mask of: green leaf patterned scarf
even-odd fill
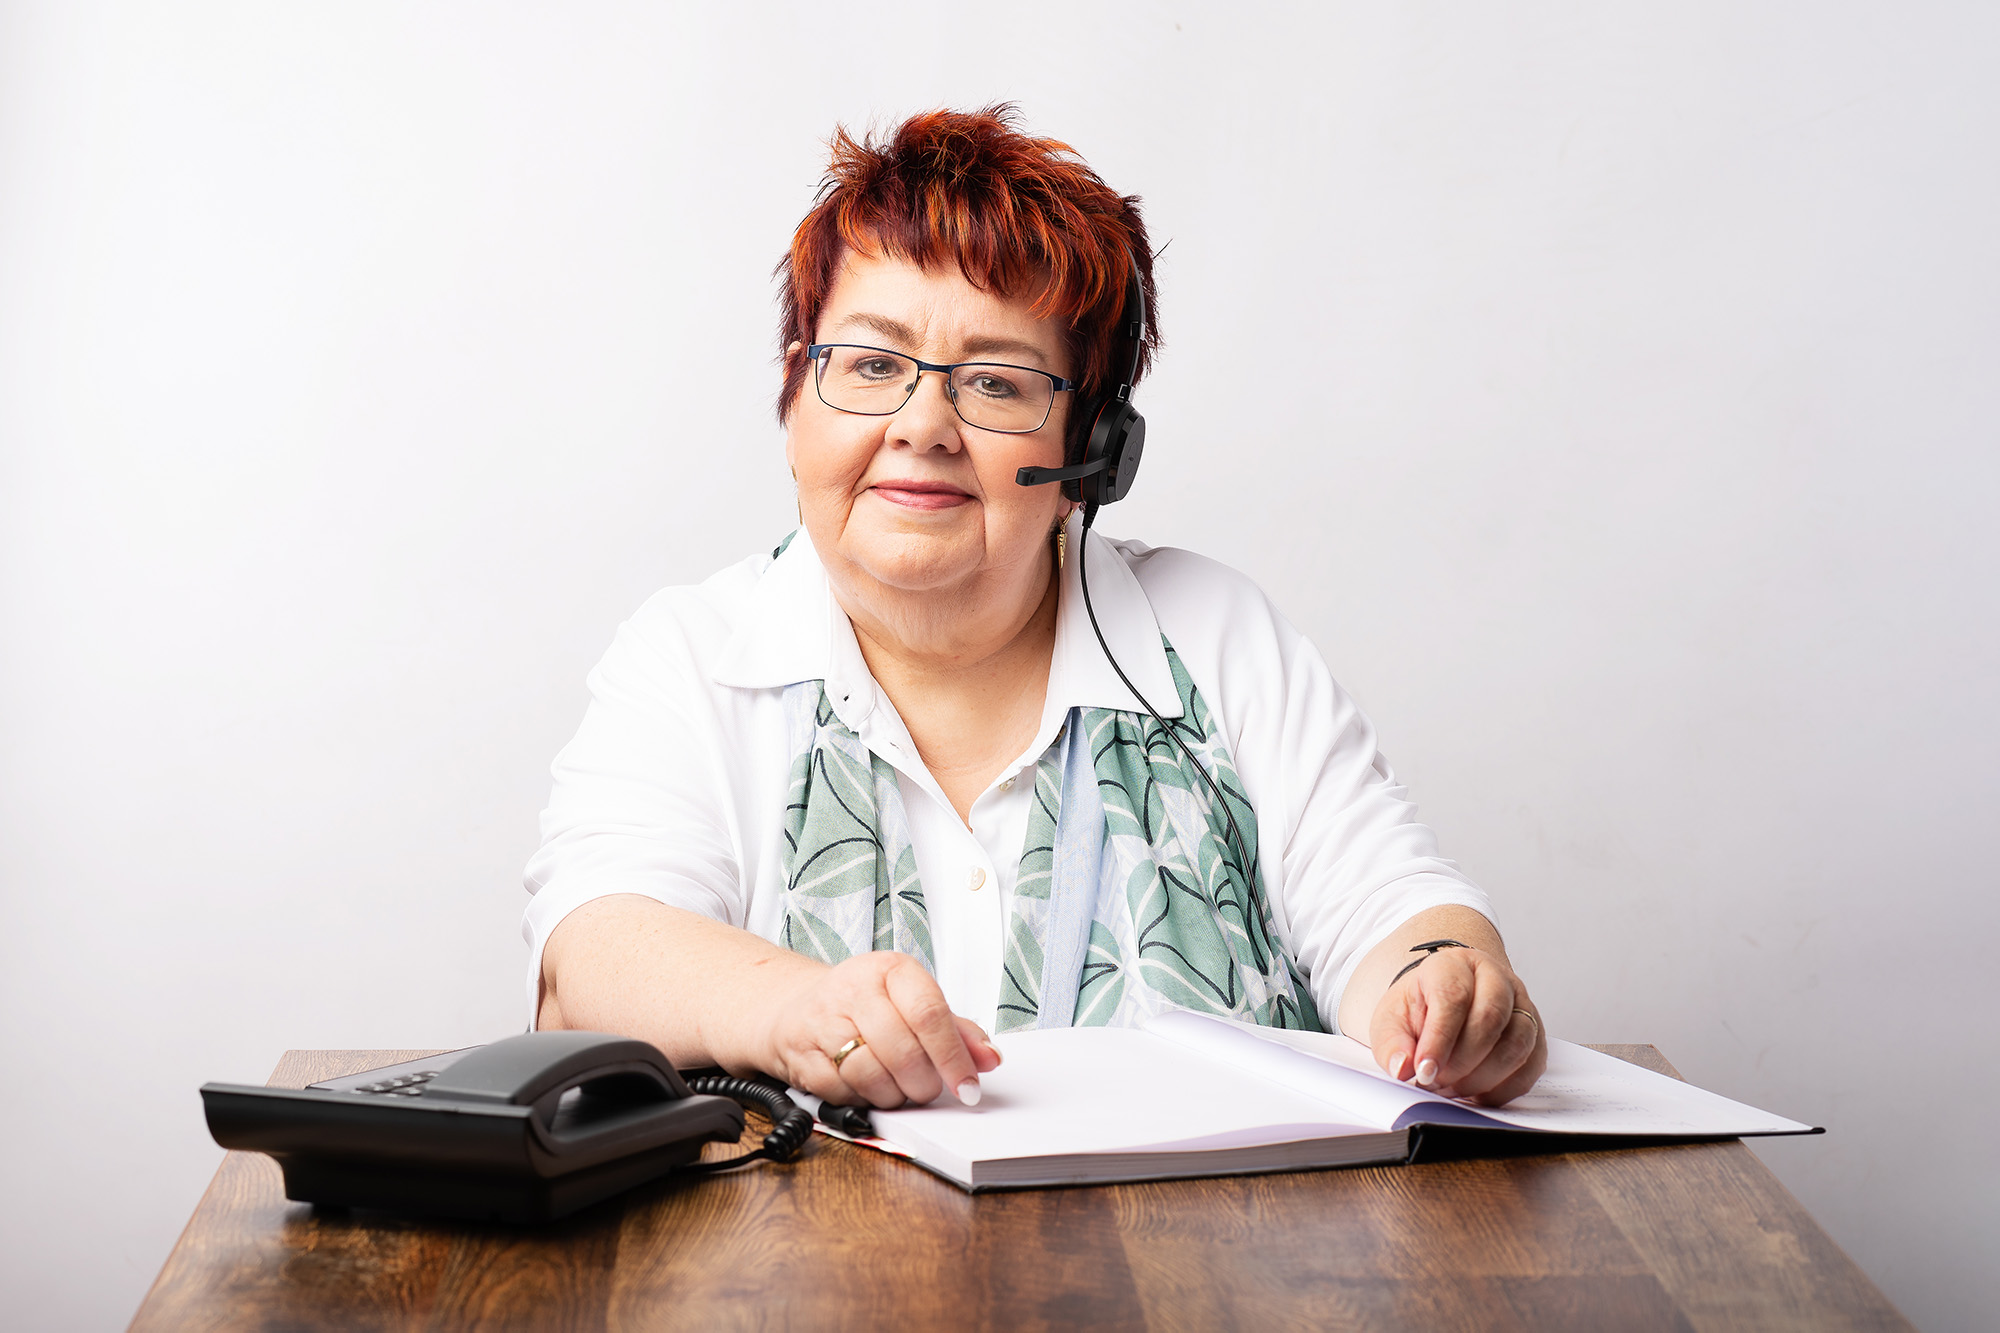
[[[1057,739],[1037,764],[1033,804],[1006,928],[998,1030],[1077,1025],[1129,1025],[1170,1007],[1237,1017],[1270,1026],[1324,1030],[1309,990],[1276,940],[1257,864],[1256,822],[1226,747],[1175,651],[1162,638],[1183,715],[1169,722],[1209,768],[1249,843],[1250,875],[1238,861],[1222,812],[1160,725],[1147,714],[1099,708],[1073,708]],[[787,893],[781,943],[829,964],[872,949],[904,952],[934,971],[929,920],[895,771],[834,715],[821,680],[788,686],[785,700],[793,752],[785,824]]]

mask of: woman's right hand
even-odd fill
[[[952,1013],[937,982],[912,956],[880,951],[855,956],[796,982],[779,998],[769,1030],[770,1056],[766,1067],[795,1087],[834,1103],[889,1108],[930,1103],[948,1088],[965,1104],[978,1103],[978,1075],[999,1066],[1001,1055],[978,1025]],[[861,1042],[836,1067],[833,1056],[857,1036]]]

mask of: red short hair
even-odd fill
[[[1085,401],[1115,373],[1108,364],[1130,264],[1137,264],[1149,311],[1141,373],[1157,347],[1152,256],[1136,197],[1115,194],[1067,144],[1021,133],[1013,106],[1001,103],[975,112],[932,111],[909,118],[884,139],[858,140],[836,127],[829,166],[814,206],[796,229],[789,252],[776,269],[782,280],[780,344],[786,371],[777,414],[787,420],[807,373],[806,358],[784,353],[791,344],[809,345],[846,250],[889,254],[931,269],[954,263],[973,285],[1011,297],[1039,288],[1033,313],[1062,320]],[[1073,428],[1072,453],[1081,442]]]

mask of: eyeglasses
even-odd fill
[[[1040,429],[1050,417],[1055,393],[1076,390],[1078,383],[1036,369],[1000,363],[979,362],[935,364],[883,349],[857,345],[815,344],[805,350],[814,363],[816,390],[821,401],[837,411],[880,417],[893,414],[910,400],[925,371],[944,374],[947,396],[958,416],[970,426],[1000,433],[1030,433]]]

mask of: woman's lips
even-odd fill
[[[891,503],[918,510],[941,510],[970,502],[972,498],[969,494],[955,487],[944,484],[914,481],[892,481],[877,484],[871,488],[877,495]]]

